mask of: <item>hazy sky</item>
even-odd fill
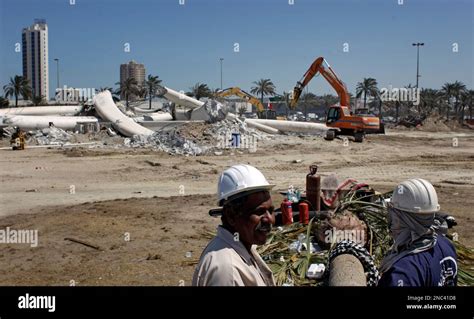
[[[473,0],[215,0],[0,0],[0,86],[6,84],[10,76],[22,73],[22,54],[15,52],[15,43],[21,43],[21,29],[32,24],[35,18],[46,18],[49,30],[50,92],[52,97],[56,83],[56,64],[53,59],[60,58],[60,85],[84,88],[96,88],[115,85],[119,78],[119,65],[133,59],[145,65],[147,74],[158,75],[165,85],[177,90],[187,90],[197,82],[207,83],[212,89],[220,87],[220,57],[224,58],[223,65],[223,87],[239,86],[246,90],[259,78],[270,78],[275,84],[279,93],[290,91],[316,57],[324,56],[353,93],[358,82],[365,77],[376,77],[380,87],[402,87],[416,82],[416,47],[411,46],[413,42],[424,42],[425,46],[420,48],[420,87],[440,88],[444,83],[458,80],[473,88]],[[309,90],[317,94],[335,93],[324,80],[319,76],[310,83]],[[130,43],[130,52],[125,52],[126,43]],[[349,52],[344,52],[344,43],[348,45]]]

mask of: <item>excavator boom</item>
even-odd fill
[[[324,77],[335,90],[338,94],[341,106],[345,106],[350,107],[350,99],[347,90],[346,86],[343,81],[341,81],[333,70],[327,62],[323,57],[318,57],[312,64],[303,76],[301,81],[298,81],[296,86],[295,86],[292,99],[290,103],[290,108],[294,109],[300,97],[302,91],[312,79],[315,76],[319,73]],[[327,68],[323,65],[325,64]]]
[[[330,140],[334,139],[337,135],[347,135],[354,136],[355,142],[362,142],[365,134],[370,133],[384,133],[383,125],[381,127],[379,118],[371,116],[354,116],[350,110],[350,98],[346,86],[343,81],[339,79],[335,72],[323,57],[318,57],[312,64],[294,88],[293,95],[290,104],[290,109],[295,109],[298,101],[303,90],[312,79],[315,76],[319,73],[327,80],[337,93],[340,101],[339,105],[331,106],[327,114],[326,125],[330,128],[327,132],[326,139]]]

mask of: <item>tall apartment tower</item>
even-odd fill
[[[144,64],[141,64],[136,62],[132,60],[129,63],[120,65],[120,83],[124,83],[127,79],[131,77],[135,78],[139,86],[140,86],[144,85],[145,79],[145,69]],[[121,95],[122,100],[125,97]]]
[[[23,68],[23,77],[29,80],[32,90],[34,96],[43,96],[48,102],[49,98],[49,76],[48,53],[48,28],[45,19],[35,19],[33,25],[27,28],[24,28],[22,32],[22,46]]]

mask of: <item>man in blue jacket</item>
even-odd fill
[[[435,215],[440,209],[436,192],[431,183],[422,179],[412,179],[399,184],[394,191],[389,208],[389,220],[390,232],[394,240],[391,250],[382,262],[380,271],[382,275],[378,286],[455,286],[457,282],[457,258],[455,247],[444,235],[446,229]]]

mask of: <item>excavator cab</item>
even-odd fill
[[[340,119],[340,113],[341,111],[339,107],[331,107],[328,112],[326,123],[328,125],[335,122]]]

